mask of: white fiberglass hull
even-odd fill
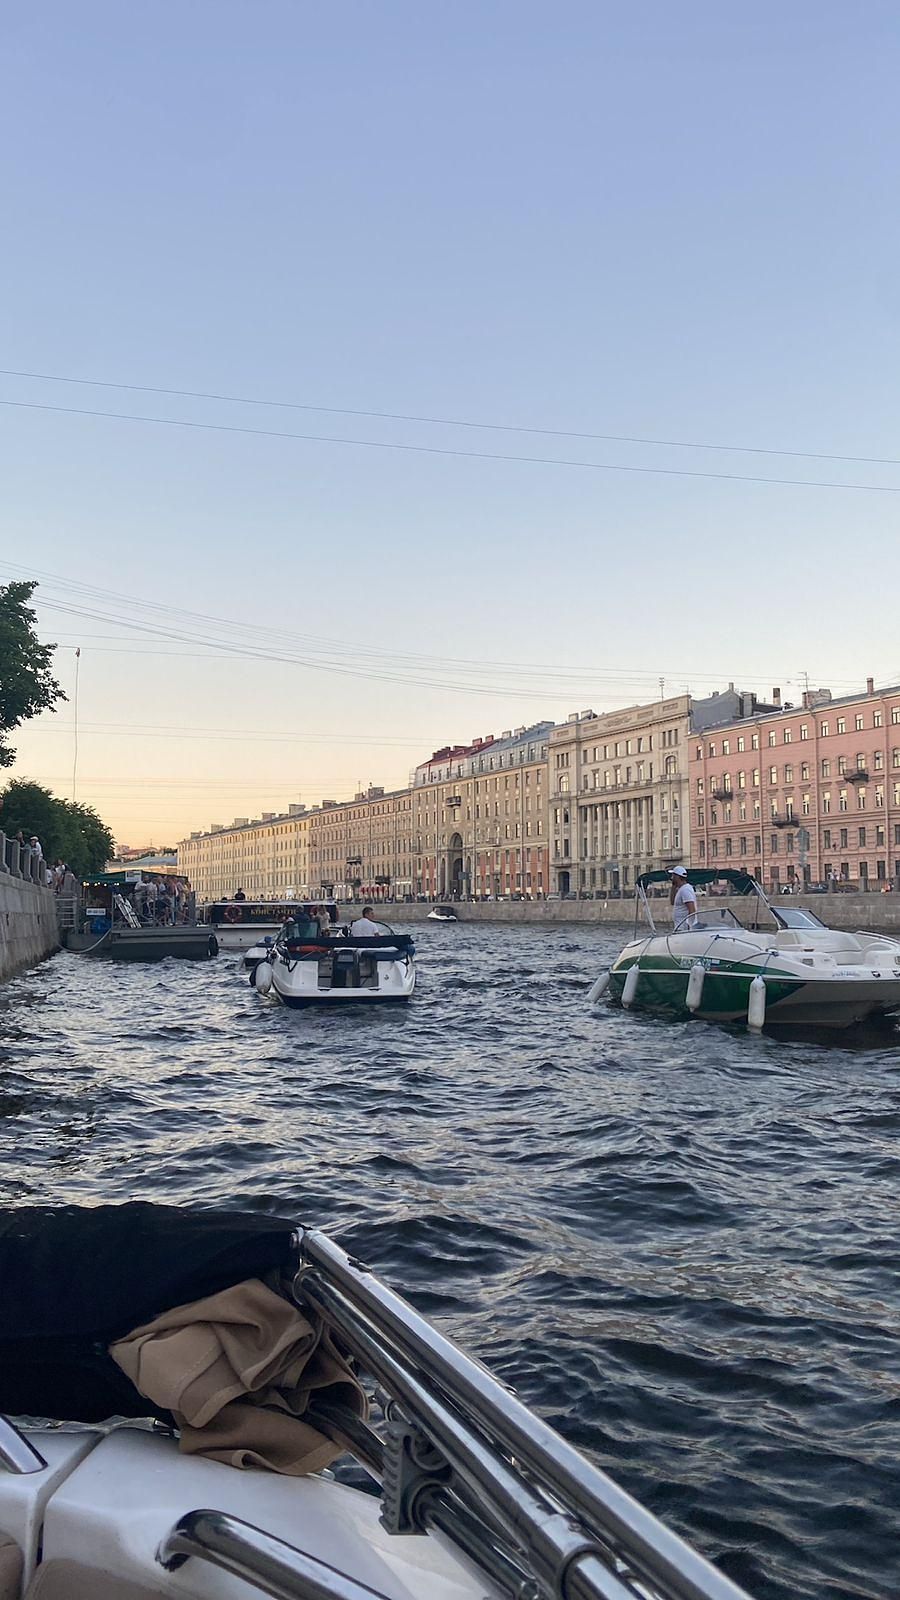
[[[804,934],[802,945],[787,933],[765,935],[754,931],[697,929],[687,932],[657,935],[633,941],[622,950],[610,971],[609,998],[636,1009],[662,1009],[719,1021],[747,1020],[752,980],[761,978],[765,986],[765,1021],[839,1028],[900,1011],[900,943],[870,935],[843,935],[828,929]],[[628,973],[635,965],[639,971],[629,986]],[[694,992],[688,992],[694,971]]]
[[[237,1518],[393,1600],[494,1600],[500,1593],[482,1574],[477,1575],[437,1535],[393,1539],[380,1525],[378,1499],[325,1477],[288,1478],[257,1471],[239,1471],[215,1462],[181,1455],[175,1440],[127,1426],[106,1434],[87,1428],[63,1432],[31,1431],[28,1435],[47,1462],[46,1470],[24,1474],[0,1473],[0,1527],[21,1551],[25,1584],[38,1568],[44,1595],[53,1600],[76,1594],[96,1600],[119,1600],[125,1592],[203,1600],[241,1600],[265,1592],[195,1556],[168,1573],[159,1562],[159,1551],[184,1515],[204,1506]]]

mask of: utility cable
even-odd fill
[[[806,480],[659,466],[642,466],[508,453],[477,451],[448,447],[292,432],[284,430],[262,429],[233,424],[195,421],[4,399],[0,399],[0,405],[16,409],[139,423],[157,426],[304,442],[326,443],[346,447],[428,455],[438,457],[548,466],[602,472],[750,483],[788,487],[804,487],[859,492],[900,493],[900,486],[868,483],[842,483],[831,480]]]
[[[544,437],[571,438],[587,441],[635,444],[658,447],[760,455],[861,464],[900,465],[900,459],[781,448],[726,444],[697,441],[490,422],[370,409],[328,406],[306,402],[276,400],[207,391],[198,391],[1,368],[0,375],[39,381],[177,398],[194,399],[268,409],[280,409],[327,415],[344,416]]]

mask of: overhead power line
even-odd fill
[[[328,406],[315,403],[258,398],[213,391],[200,391],[1,368],[0,375],[40,381],[178,398],[195,399],[267,409],[279,409],[326,415],[346,416],[543,437],[572,438],[587,441],[623,443],[659,447],[759,455],[860,464],[900,465],[900,458],[886,458],[875,456],[721,443],[494,422],[359,408]]]
[[[179,429],[304,442],[323,443],[351,448],[426,455],[437,457],[535,465],[618,474],[660,476],[758,484],[891,494],[900,492],[900,485],[797,479],[683,468],[588,461],[579,459],[469,450],[413,443],[299,433],[283,430],[253,428],[241,425],[161,417],[6,399],[0,399],[0,405],[21,410],[79,416]]]

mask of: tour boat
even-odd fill
[[[396,933],[381,922],[378,935],[354,936],[351,925],[335,925],[324,934],[315,919],[302,912],[285,923],[264,958],[255,963],[250,981],[261,995],[272,994],[291,1008],[319,1004],[375,1003],[407,1001],[415,990],[416,976],[414,944],[410,935]]]
[[[657,930],[647,888],[671,880],[667,871],[642,873],[636,887],[635,930],[642,911],[650,930],[644,937],[633,937],[589,991],[592,1003],[604,997],[627,1008],[667,1011],[721,1022],[744,1021],[755,1031],[767,1023],[842,1028],[900,1010],[900,941],[880,934],[831,929],[808,909],[769,902],[759,884],[748,874],[731,870],[690,870],[690,881],[696,888],[722,880],[735,895],[746,897],[748,916],[741,921],[729,907],[711,911],[712,896],[705,897],[693,929]]]
[[[258,1213],[200,1211],[131,1203],[117,1206],[12,1209],[0,1223],[0,1410],[0,1590],[4,1600],[305,1600],[694,1600],[747,1600],[738,1586],[665,1526],[398,1295],[322,1233]],[[254,1323],[241,1308],[263,1308]]]
[[[274,937],[286,921],[300,910],[324,904],[333,918],[337,917],[335,902],[221,900],[206,904],[198,909],[198,919],[215,929],[222,950],[246,950],[255,945],[268,934]]]
[[[426,920],[445,922],[457,922],[458,918],[456,913],[450,905],[438,905],[428,912]]]

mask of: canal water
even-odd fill
[[[900,1593],[900,1243],[900,1037],[889,1032],[861,1042],[774,1041],[695,1022],[681,1024],[585,1006],[586,988],[622,940],[610,931],[449,926],[417,929],[421,985],[410,1007],[341,1014],[287,1011],[255,995],[230,953],[213,963],[124,966],[63,954],[5,987],[0,1004],[0,1186],[6,1203],[118,1201],[131,1198],[263,1208],[330,1228],[470,1350],[481,1355],[552,1423],[762,1600],[882,1598]]]

